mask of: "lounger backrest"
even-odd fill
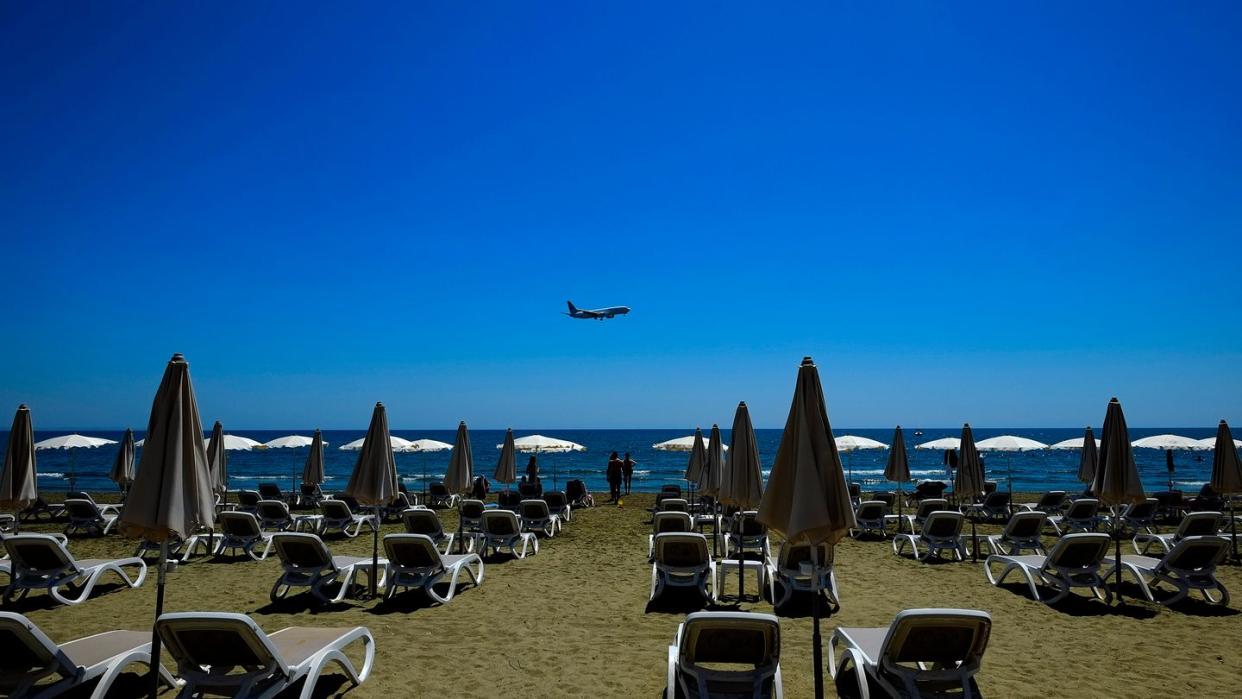
[[[332,566],[332,555],[323,542],[317,535],[305,533],[282,533],[273,535],[272,543],[285,567],[314,569]]]
[[[1036,505],[1036,508],[1042,510],[1059,509],[1065,501],[1066,495],[1066,491],[1049,491],[1044,494]]]
[[[659,503],[659,510],[665,512],[688,512],[689,508],[687,501],[681,498],[666,498]]]
[[[156,622],[156,628],[165,646],[180,666],[200,670],[204,666],[220,669],[222,674],[230,669],[239,667],[252,670],[267,667],[279,668],[284,673],[288,673],[288,667],[266,635],[250,618],[244,615],[218,612],[214,613],[175,613],[162,615]]]
[[[351,512],[357,512],[362,508],[356,499],[343,493],[336,493],[333,498],[345,503],[350,508]]]
[[[278,485],[274,483],[260,483],[258,486],[258,491],[262,499],[281,499],[282,493]]]
[[[782,545],[779,555],[779,568],[783,570],[800,570],[802,563],[816,563],[820,568],[832,563],[833,557],[832,548],[826,543],[818,544],[817,561],[812,561],[813,546],[807,543],[790,544],[787,542]]]
[[[985,507],[996,509],[1006,507],[1009,503],[1011,495],[1008,491],[995,491],[990,493],[985,497],[984,504]]]
[[[522,497],[519,493],[512,491],[501,491],[497,497],[499,505],[506,508],[516,507],[521,502]]]
[[[1090,498],[1080,498],[1072,502],[1065,515],[1065,519],[1076,520],[1082,520],[1089,519],[1096,516],[1099,510],[1099,503],[1098,499]]]
[[[237,492],[239,504],[244,507],[252,508],[256,507],[262,498],[257,491],[249,490],[241,490]]]
[[[1164,558],[1162,562],[1165,567],[1173,570],[1189,572],[1210,572],[1223,562],[1230,550],[1230,540],[1220,536],[1193,536],[1180,540]]]
[[[86,520],[99,518],[100,514],[99,510],[95,503],[89,500],[79,499],[67,499],[64,503],[65,508],[70,518],[77,520]]]
[[[887,512],[887,507],[883,501],[865,501],[858,506],[856,513],[857,519],[866,520],[877,520],[883,517]]]
[[[301,495],[309,497],[319,495],[319,485],[303,483],[300,487]]]
[[[566,506],[568,501],[565,493],[557,491],[551,492],[544,492],[543,499],[551,510],[561,510]]]
[[[1093,570],[1099,567],[1108,551],[1110,536],[1104,533],[1076,533],[1063,536],[1048,554],[1047,560],[1049,564],[1057,568],[1077,570]]]
[[[471,499],[462,501],[460,505],[460,514],[463,518],[472,519],[477,519],[481,517],[485,507],[483,501]]]
[[[278,521],[290,519],[290,514],[287,505],[281,501],[273,500],[262,500],[257,504],[259,517],[264,520],[276,520]]]
[[[94,504],[97,504],[89,493],[82,491],[71,491],[66,494],[66,500],[71,499],[76,499],[87,500]]]
[[[710,561],[710,554],[706,537],[701,534],[691,533],[664,533],[655,536],[654,545],[654,560],[658,563],[672,567],[697,567],[705,565]]]
[[[238,512],[222,512],[219,517],[222,531],[231,536],[240,537],[249,537],[258,536],[261,532],[257,518],[252,513]]]
[[[853,498],[860,498],[862,490],[861,488],[861,484],[856,482],[851,482],[848,486],[849,495]]]
[[[339,500],[330,499],[320,501],[319,506],[323,514],[327,518],[337,520],[347,520],[352,518],[352,512],[346,503]]]
[[[896,494],[889,491],[872,492],[871,496],[872,500],[882,502],[888,507],[892,507],[896,500]]]
[[[392,534],[384,536],[384,546],[387,558],[399,566],[406,568],[428,568],[437,569],[442,566],[442,560],[433,540],[428,536],[420,534]]]
[[[0,648],[5,649],[0,655],[0,679],[18,678],[27,674],[37,674],[48,669],[55,664],[60,649],[36,626],[21,614],[10,612],[0,612]]]
[[[746,511],[738,514],[740,535],[744,537],[758,537],[767,535],[767,527],[757,519],[757,512],[753,511]]]
[[[965,519],[961,512],[943,510],[930,513],[925,521],[922,532],[925,536],[939,538],[949,538],[959,536],[961,532]]]
[[[1004,535],[1008,537],[1023,539],[1039,536],[1047,520],[1047,514],[1041,511],[1031,511],[1029,512],[1019,512],[1014,514],[1006,525]]]
[[[15,566],[36,573],[42,573],[75,568],[77,564],[62,542],[51,536],[39,534],[20,534],[4,537],[3,542]]]
[[[1125,518],[1137,521],[1147,521],[1152,519],[1155,515],[1159,504],[1158,500],[1151,498],[1147,498],[1143,502],[1130,504],[1127,508]]]
[[[450,496],[450,494],[446,486],[441,482],[435,482],[430,484],[429,489],[429,493],[433,496],[439,498],[446,498]]]
[[[483,513],[481,523],[484,532],[497,536],[516,536],[520,531],[517,516],[510,510],[488,510]]]
[[[940,498],[929,498],[921,501],[914,517],[919,520],[925,520],[932,512],[947,510],[948,506],[948,501]]]
[[[1176,533],[1177,538],[1183,538],[1193,536],[1200,536],[1213,535],[1217,533],[1222,515],[1220,512],[1208,511],[1210,512],[1197,512],[1189,513],[1180,523]]]
[[[947,609],[912,609],[900,612],[890,626],[881,648],[879,661],[882,667],[889,669],[899,666],[906,670],[918,662],[937,667],[962,667],[977,666],[986,649],[991,630],[991,618],[987,613],[973,610]]]
[[[653,534],[668,533],[678,533],[691,532],[693,528],[692,518],[688,513],[680,512],[656,512],[653,517]]]
[[[550,515],[547,503],[542,500],[530,499],[521,501],[519,505],[519,510],[523,519],[547,519]]]
[[[437,539],[443,536],[443,527],[438,515],[431,509],[411,508],[402,512],[402,520],[407,533],[427,535]]]
[[[780,650],[780,632],[777,618],[768,614],[740,612],[695,612],[686,617],[682,631],[679,655],[683,666],[701,665],[705,663],[743,665],[755,670],[763,670],[779,664]]]
[[[939,498],[947,486],[946,483],[939,481],[926,481],[916,485],[915,496],[922,498]]]
[[[662,486],[661,491],[663,493],[671,493],[676,497],[680,497],[682,491],[680,486],[675,484],[666,484]]]

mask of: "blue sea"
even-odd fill
[[[516,437],[537,433],[573,441],[588,447],[586,452],[538,455],[538,461],[544,482],[562,487],[567,479],[583,479],[593,491],[606,491],[605,470],[610,452],[630,452],[636,463],[634,490],[657,492],[662,484],[680,481],[690,454],[655,450],[653,444],[689,434],[688,430],[515,430]],[[1035,452],[984,454],[986,476],[1003,484],[1011,474],[1015,491],[1032,492],[1055,488],[1073,491],[1082,487],[1076,480],[1079,457],[1078,450],[1044,450]],[[40,489],[48,494],[68,490],[71,476],[80,490],[105,491],[117,488],[107,477],[119,445],[107,445],[96,449],[42,450],[36,453]],[[274,481],[288,490],[299,480],[308,448],[229,451],[230,488],[253,488],[260,481]],[[913,449],[916,444],[943,437],[960,436],[960,428],[922,428],[923,435],[915,435],[916,428],[905,431],[912,476],[917,480],[948,478],[942,452]],[[359,453],[337,449],[341,445],[364,436],[364,430],[325,430],[326,492],[345,485]],[[448,463],[449,452],[396,454],[398,471],[411,490],[422,491],[427,483],[441,479]],[[844,452],[841,457],[847,472],[866,489],[887,489],[895,486],[882,479],[887,450]],[[1184,490],[1195,490],[1210,477],[1212,452],[1176,452],[1174,484]],[[475,475],[492,476],[504,435],[502,430],[471,430]],[[1166,489],[1169,479],[1163,451],[1136,448],[1135,455],[1146,488],[1150,491]],[[1082,435],[1082,428],[1050,428],[1042,429],[975,429],[976,441],[1003,434],[1014,434],[1050,444]],[[783,432],[778,429],[756,430],[765,479]],[[1215,428],[1130,429],[1130,439],[1171,432],[1196,439],[1215,436]],[[428,438],[453,443],[455,430],[393,430],[392,435],[408,439]],[[314,430],[239,430],[227,432],[264,442],[289,434],[311,435]],[[848,433],[889,443],[892,429],[837,430],[837,436]],[[81,434],[120,440],[123,433],[82,429]],[[73,431],[37,431],[36,441]],[[518,472],[523,474],[527,456],[519,453]],[[8,432],[0,432],[0,440],[7,444]]]

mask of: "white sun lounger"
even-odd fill
[[[689,615],[678,627],[673,644],[668,647],[665,699],[706,699],[710,697],[749,697],[753,699],[779,699],[783,696],[782,677],[780,665],[780,631],[778,619],[774,615],[748,612],[696,612]]]
[[[542,533],[549,538],[553,537],[561,528],[560,517],[552,513],[544,499],[526,499],[519,502],[519,513],[522,531],[534,533]]]
[[[489,510],[483,513],[482,522],[484,531],[483,546],[483,554],[501,552],[505,550],[520,559],[524,559],[529,553],[538,554],[539,542],[535,534],[522,531],[516,514],[508,510]]]
[[[1217,534],[1223,516],[1221,512],[1207,511],[1189,513],[1183,518],[1175,532],[1166,534],[1138,532],[1134,537],[1132,543],[1136,554],[1146,555],[1153,544],[1158,544],[1166,553],[1183,539],[1192,536],[1208,536]],[[1141,542],[1143,547],[1139,548]]]
[[[305,682],[299,695],[300,699],[311,699],[320,676],[331,663],[339,666],[354,685],[362,684],[370,674],[374,658],[374,638],[366,627],[340,628],[291,627],[267,635],[248,615],[228,613],[190,612],[164,614],[156,621],[156,628],[171,657],[177,661],[179,677],[186,683],[179,696],[189,697],[209,692],[254,699],[269,699],[305,678]],[[360,672],[343,651],[358,640],[365,646],[365,658]]]
[[[1047,514],[1039,510],[1029,510],[1015,513],[1006,524],[1002,533],[990,535],[985,540],[992,554],[1020,555],[1024,550],[1030,550],[1040,554],[1048,553],[1042,543],[1041,535],[1047,519]]]
[[[103,512],[92,500],[82,499],[67,499],[63,506],[69,520],[64,531],[67,536],[82,531],[103,535],[109,534],[118,521],[119,515],[114,512]]]
[[[125,669],[136,663],[150,665],[150,631],[112,630],[57,645],[24,615],[10,612],[0,612],[0,645],[4,650],[4,658],[0,665],[0,691],[4,696],[31,699],[49,698],[97,680],[89,699],[104,699],[116,677]],[[176,686],[175,678],[161,665],[160,676],[170,686]],[[52,683],[39,685],[41,681],[54,677],[60,678]]]
[[[1181,539],[1162,559],[1139,555],[1122,555],[1121,560],[1122,570],[1131,574],[1138,583],[1147,599],[1156,602],[1151,590],[1163,583],[1173,586],[1176,591],[1172,597],[1158,602],[1167,605],[1173,605],[1186,598],[1192,590],[1198,590],[1208,604],[1227,606],[1230,598],[1228,591],[1216,576],[1216,569],[1230,553],[1230,543],[1228,539],[1218,536],[1192,536]],[[1117,570],[1115,561],[1103,575],[1106,579]],[[1219,600],[1212,597],[1212,591],[1219,592]]]
[[[655,536],[649,601],[661,596],[667,587],[692,587],[698,589],[705,600],[713,600],[718,589],[716,568],[705,535],[696,533],[662,533]],[[709,594],[708,585],[712,588]]]
[[[347,538],[355,538],[360,534],[362,526],[366,525],[373,531],[378,530],[374,514],[355,514],[345,502],[333,499],[324,499],[319,502],[319,507],[322,513],[322,519],[319,524],[319,534],[324,535],[334,530],[341,531]]]
[[[961,532],[966,518],[958,511],[939,510],[930,513],[923,523],[920,534],[900,533],[895,535],[892,544],[894,554],[901,555],[908,543],[912,547],[915,559],[925,561],[946,551],[951,551],[958,560],[964,560],[969,553],[962,539]],[[920,553],[919,548],[920,544],[927,547],[926,553]]]
[[[1103,533],[1081,533],[1064,535],[1047,555],[991,555],[985,560],[984,571],[987,578],[993,585],[999,585],[1011,571],[1017,570],[1025,577],[1033,598],[1046,604],[1054,604],[1070,594],[1071,589],[1077,587],[1089,588],[1094,596],[1106,602],[1111,601],[1112,594],[1100,572],[1110,543],[1110,535]],[[1057,588],[1057,593],[1050,598],[1044,598],[1037,589],[1040,583]],[[992,565],[1004,566],[999,576],[994,576]]]
[[[1064,533],[1083,532],[1095,532],[1102,520],[1099,511],[1099,500],[1092,498],[1080,498],[1071,502],[1063,515],[1049,515],[1048,522],[1059,536]]]
[[[973,676],[979,671],[990,634],[991,618],[986,612],[960,609],[911,609],[900,612],[889,627],[873,628],[837,627],[829,643],[829,666],[834,679],[851,669],[862,699],[871,698],[870,682],[874,682],[889,697],[959,696],[966,699],[980,696]]]
[[[777,561],[768,556],[767,563],[767,576],[774,608],[782,607],[796,592],[812,592],[816,589],[824,591],[830,604],[839,605],[840,596],[833,566],[832,548],[824,543],[820,543],[817,555],[817,567],[812,567],[813,562],[811,558],[812,546],[806,543],[792,544],[785,542],[780,548]],[[819,580],[813,579],[817,569]],[[803,569],[804,564],[808,564],[808,570]]]
[[[352,588],[354,580],[359,570],[371,571],[372,557],[334,556],[317,534],[285,532],[272,535],[272,544],[281,560],[283,571],[270,592],[270,598],[274,603],[283,598],[295,587],[307,587],[314,598],[326,603],[343,601]],[[333,598],[324,593],[324,587],[334,583],[340,583],[340,590]],[[383,585],[382,580],[377,583],[377,588]],[[380,564],[384,565],[384,559],[380,559]]]
[[[693,518],[689,513],[673,511],[653,512],[652,527],[652,532],[649,536],[648,558],[650,562],[653,555],[654,541],[655,536],[662,533],[688,533],[693,531]]]
[[[228,551],[235,556],[239,550],[254,560],[263,560],[269,555],[271,548],[271,533],[263,532],[255,515],[247,512],[222,512],[218,520],[221,530],[217,535],[219,540],[213,553],[218,557]],[[194,548],[187,542],[187,553]],[[263,547],[261,552],[255,553],[261,543]]]
[[[75,605],[85,602],[102,575],[113,571],[131,588],[140,587],[146,578],[147,566],[140,558],[76,560],[61,539],[44,534],[20,534],[4,537],[4,545],[11,558],[11,579],[2,599],[6,605],[15,599],[23,597],[32,589],[44,589],[56,600],[64,604]],[[66,597],[59,589],[67,585],[71,591],[77,591],[77,597]],[[125,572],[125,568],[137,568],[136,580]]]
[[[419,534],[392,534],[384,536],[384,545],[388,563],[384,600],[390,600],[400,588],[420,588],[432,599],[441,604],[447,604],[455,595],[463,572],[469,577],[471,584],[478,586],[484,579],[484,566],[481,557],[473,553],[458,555],[441,554],[430,537]],[[442,595],[434,588],[448,577],[448,590]]]
[[[886,539],[888,534],[886,526],[888,515],[888,507],[885,502],[878,500],[862,501],[855,510],[856,527],[850,530],[849,535],[856,538],[868,533],[874,533]]]
[[[1060,490],[1052,490],[1043,494],[1038,502],[1032,503],[1021,503],[1020,506],[1026,511],[1039,511],[1049,515],[1058,514],[1062,511],[1064,505],[1067,497],[1066,491]]]

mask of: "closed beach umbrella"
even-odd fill
[[[1125,418],[1119,401],[1114,396],[1108,404],[1103,428],[1096,475],[1093,485],[1093,492],[1104,505],[1120,505],[1141,502],[1146,498],[1134,458]],[[1121,562],[1119,517],[1112,517],[1116,559],[1115,563],[1118,600],[1122,602],[1120,587],[1121,577]]]
[[[178,352],[169,361],[153,402],[140,462],[119,522],[120,531],[127,536],[161,542],[156,599],[156,619],[162,614],[169,540],[173,538],[185,539],[199,529],[214,527],[214,501],[212,493],[212,475],[209,471],[205,446],[202,437],[202,425],[187,362]],[[153,627],[151,653],[151,697],[157,693],[160,640]]]
[[[884,473],[886,480],[898,483],[898,517],[899,531],[901,531],[902,521],[901,512],[904,498],[901,485],[911,480],[907,455],[902,428],[898,425],[895,429]]]
[[[450,457],[449,467],[445,475],[444,484],[451,493],[461,494],[466,492],[470,487],[473,479],[473,467],[472,452],[468,430],[465,422],[461,421],[457,430],[455,441]],[[459,529],[458,533],[459,549],[459,554],[464,554],[463,528],[461,522],[459,503]]]
[[[1101,442],[1094,438],[1092,428],[1087,425],[1081,444],[1081,451],[1078,479],[1087,485],[1091,491],[1098,465],[1098,448]]]
[[[721,433],[717,424],[713,424],[711,431],[710,446],[706,448],[707,460],[705,465],[703,477],[700,481],[701,493],[714,498],[718,497],[721,473],[724,462],[724,452],[722,448]]]
[[[506,492],[510,483],[515,482],[517,478],[516,471],[516,453],[512,429],[508,429],[501,449],[497,465],[494,474],[494,479],[498,482],[506,484]]]
[[[1231,529],[1232,551],[1232,560],[1236,563],[1238,559],[1236,523],[1233,506],[1233,495],[1242,492],[1242,467],[1235,442],[1232,438],[1230,430],[1225,420],[1221,420],[1218,426],[1218,430],[1213,458],[1213,466],[1210,484],[1213,489],[1227,498],[1229,503],[1229,517]]]
[[[834,547],[856,523],[845,477],[830,425],[818,372],[811,358],[805,357],[799,369],[792,405],[758,513],[758,520],[782,534],[791,543],[802,541],[812,544],[812,563],[818,569],[818,544],[825,543]],[[823,696],[822,640],[820,634],[820,597],[817,585],[813,592],[813,658],[815,695],[818,699]],[[813,577],[817,584],[819,577],[817,572]]]
[[[381,402],[376,402],[369,427],[345,493],[362,505],[373,506],[377,525],[380,520],[380,509],[395,498],[398,491],[395,470],[395,462],[391,445],[386,410]],[[369,575],[370,593],[373,598],[376,593],[376,580],[378,568],[378,525],[373,532],[373,564]]]
[[[109,478],[119,486],[123,492],[129,487],[133,480],[135,452],[136,448],[132,429],[127,428],[121,442],[110,473]]]
[[[213,425],[212,434],[208,442],[207,451],[208,464],[212,479],[212,489],[218,496],[227,492],[228,480],[227,464],[228,462],[227,451],[224,444],[224,437],[222,425],[218,420]]]
[[[746,403],[741,401],[737,408],[731,432],[732,447],[721,471],[717,500],[726,507],[735,507],[740,512],[757,508],[762,500],[762,477],[757,443]],[[744,581],[741,546],[738,545],[739,598],[744,597]],[[740,523],[741,518],[737,516],[736,521]]]
[[[322,438],[321,431],[316,429],[311,440],[310,449],[303,468],[302,483],[319,486],[325,481],[324,460],[324,448],[326,444]]]
[[[707,455],[701,429],[696,427],[693,443],[685,475],[691,494],[692,501],[695,486],[701,481],[706,467]]]
[[[6,449],[3,473],[0,476],[0,507],[13,510],[16,514],[38,500],[36,462],[31,414],[29,408],[23,403],[15,413]]]
[[[984,492],[985,476],[971,428],[967,422],[963,428],[960,443],[961,453],[954,479],[954,495],[958,500],[959,506],[964,502],[969,502]],[[977,526],[973,515],[971,520],[972,550],[972,560],[977,561],[978,549]],[[968,498],[963,502],[962,498]]]

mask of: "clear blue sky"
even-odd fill
[[[143,426],[166,359],[176,350],[188,355],[204,418],[240,427],[363,427],[375,399],[387,402],[393,427],[505,427],[679,427],[730,421],[737,400],[747,400],[759,426],[782,425],[802,355],[818,360],[834,425],[1070,426],[1100,422],[1109,396],[1121,396],[1132,425],[1211,426],[1222,417],[1242,422],[1239,235],[1242,218],[1242,5],[1228,2],[1009,3],[814,3],[773,13],[753,3],[401,3],[395,8],[298,3],[35,3],[0,4],[0,220],[4,339],[0,343],[0,409],[30,403],[38,428]],[[584,307],[627,303],[631,316],[601,323],[562,317],[566,298]]]

